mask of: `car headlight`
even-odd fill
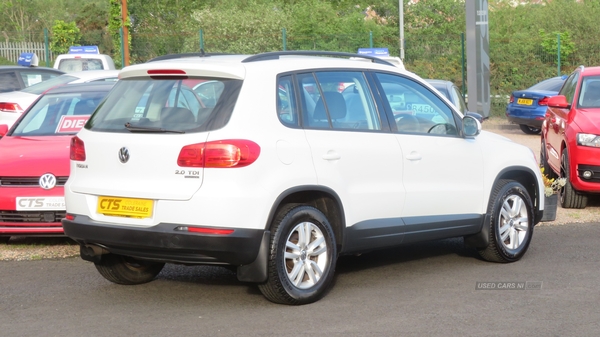
[[[577,135],[577,144],[581,146],[598,147],[600,147],[600,136],[594,134],[590,134],[580,133],[578,134]]]

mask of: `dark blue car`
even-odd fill
[[[539,134],[541,131],[541,126],[544,120],[547,107],[547,102],[548,98],[557,95],[567,77],[566,75],[551,78],[538,83],[527,89],[523,90],[515,91],[511,94],[509,103],[506,109],[506,115],[509,121],[519,125],[522,131],[527,134]]]

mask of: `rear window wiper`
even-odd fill
[[[144,132],[153,133],[151,132],[158,133],[178,133],[182,134],[186,132],[185,131],[177,130],[171,130],[162,128],[152,127],[144,127],[134,126],[129,123],[129,122],[124,124],[124,125],[128,131],[133,132]]]

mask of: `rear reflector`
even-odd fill
[[[247,140],[225,140],[194,144],[184,146],[181,150],[177,162],[179,166],[184,167],[223,168],[244,167],[253,163],[258,157],[260,153],[260,147],[254,142]]]
[[[70,150],[70,159],[76,161],[85,161],[86,159],[86,155],[85,151],[84,142],[76,136],[71,139]]]
[[[76,217],[72,214],[67,213],[65,217],[66,220],[74,220],[75,218]]]
[[[192,227],[180,226],[175,228],[175,230],[180,231],[185,231],[195,233],[205,234],[224,235],[228,235],[234,232],[234,230],[232,229],[220,229],[216,228],[198,227]]]
[[[18,103],[2,102],[0,102],[0,111],[6,112],[19,113],[23,112],[23,110],[19,105]]]

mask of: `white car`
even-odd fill
[[[338,256],[362,253],[409,243],[460,236],[487,261],[512,262],[521,259],[529,247],[535,225],[542,219],[544,205],[542,177],[532,150],[481,129],[481,124],[472,116],[464,116],[424,80],[385,61],[358,62],[338,57],[322,57],[320,52],[283,51],[252,55],[181,55],[124,68],[115,87],[70,144],[71,172],[65,188],[67,214],[62,222],[65,233],[81,245],[81,257],[94,263],[101,276],[117,284],[140,284],[154,280],[166,263],[224,265],[236,268],[239,281],[256,283],[264,296],[275,303],[304,304],[323,298],[332,282]],[[418,96],[432,107],[424,114],[416,115],[393,103],[397,94]],[[201,95],[194,96],[193,87],[210,80],[213,90],[201,89]],[[353,83],[353,89],[342,94],[338,90],[339,83]]]
[[[44,92],[49,89],[60,85],[92,82],[99,81],[117,81],[119,70],[96,70],[94,71],[87,71],[73,72],[66,74],[44,81],[21,90],[5,93],[0,93],[0,124],[7,124],[10,128],[28,107]]]

